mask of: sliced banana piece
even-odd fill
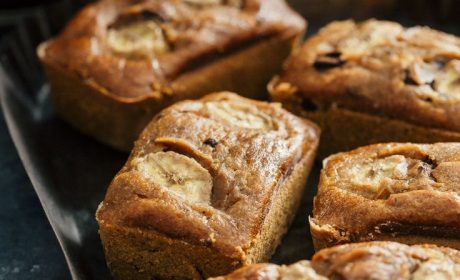
[[[409,68],[409,73],[410,77],[416,84],[421,85],[428,84],[432,83],[435,79],[436,76],[439,71],[438,67],[436,65],[427,63],[413,63]]]
[[[177,195],[192,203],[197,203],[210,204],[212,188],[212,178],[208,170],[204,169],[196,160],[171,151],[163,152],[151,153],[143,157],[134,159],[133,162],[135,169],[141,173],[145,177],[152,182],[160,186],[168,189]]]
[[[245,128],[254,129],[258,129],[267,130],[272,129],[273,125],[272,122],[272,118],[266,114],[262,112],[255,107],[242,102],[207,102],[206,106],[211,115],[220,119],[232,125]]]
[[[153,20],[145,20],[141,21],[137,21],[114,28],[109,28],[107,36],[107,42],[111,50],[116,53],[131,58],[145,58],[159,56],[169,51],[169,47],[164,37],[161,27]]]
[[[438,91],[442,95],[452,98],[460,98],[460,60],[452,60],[445,66],[443,70],[436,78],[434,84],[434,89]]]
[[[437,252],[435,253],[440,255],[439,259],[435,258],[429,259],[426,261],[422,262],[413,275],[411,279],[415,280],[432,279],[445,280],[458,279],[460,273],[460,269],[458,265],[451,261],[445,261],[445,256],[441,254]],[[442,262],[439,260],[443,260]]]
[[[381,24],[374,21],[370,21],[359,27],[359,31],[347,38],[339,42],[337,48],[340,53],[342,53],[342,59],[353,59],[361,57],[362,55],[372,51],[374,48],[379,47],[383,42],[392,41],[396,39],[396,35],[401,33],[404,29],[398,24],[387,22]]]
[[[354,185],[366,186],[373,192],[377,192],[378,189],[382,181],[387,179],[402,180],[407,177],[408,169],[408,163],[405,157],[401,155],[393,155],[388,157],[383,158],[370,162],[365,162],[355,165],[347,171]]]

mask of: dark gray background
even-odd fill
[[[18,156],[10,137],[2,114],[0,112],[0,279],[70,279],[66,264],[58,243],[50,226]]]

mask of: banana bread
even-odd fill
[[[310,220],[310,228],[315,248],[319,249],[342,243],[377,240],[388,240],[411,244],[430,243],[460,249],[460,143],[415,144],[389,143],[363,147],[349,152],[336,154],[324,160],[317,195],[314,199],[313,216]]]
[[[319,124],[323,131],[319,154],[323,157],[336,152],[348,150],[367,144],[390,142],[402,142],[427,143],[460,141],[460,38],[424,27],[404,28],[396,23],[384,21],[369,20],[361,23],[350,21],[333,22],[322,29],[288,59],[280,76],[273,79],[268,86],[273,100],[282,103],[285,108],[300,115],[310,118]]]
[[[268,260],[290,224],[300,200],[318,143],[319,129],[312,123],[288,113],[277,104],[249,100],[230,93],[211,94],[197,101],[182,101],[160,112],[144,130],[126,164],[113,180],[96,214],[108,265],[116,279],[195,279],[226,274],[243,265]]]
[[[257,280],[292,280],[296,279],[313,280],[339,279],[354,280],[370,279],[375,280],[402,279],[424,280],[439,279],[452,280],[460,278],[460,252],[454,249],[439,247],[432,245],[416,245],[410,246],[394,242],[367,242],[342,245],[322,250],[314,255],[311,261],[301,261],[288,266],[279,266],[271,264],[257,264],[242,268],[224,277],[212,278],[216,280],[242,280],[246,279]]]
[[[162,109],[180,100],[198,98],[213,91],[230,90],[252,98],[265,97],[267,83],[273,75],[281,69],[281,64],[303,33],[306,25],[305,21],[288,7],[283,0],[141,0],[105,0],[90,4],[81,10],[58,36],[40,45],[37,52],[51,86],[51,99],[58,114],[79,130],[118,149],[129,151],[139,134],[152,117]]]

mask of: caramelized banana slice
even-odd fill
[[[382,180],[387,179],[402,179],[406,178],[408,170],[408,165],[407,161],[405,157],[401,155],[394,155],[384,158],[375,160],[375,161],[367,163],[358,164],[352,168],[350,174],[353,181],[357,184],[363,184],[373,186],[378,186]]]
[[[445,67],[445,72],[440,73],[436,78],[434,84],[434,89],[444,96],[454,98],[460,98],[460,60],[451,60]]]
[[[264,113],[258,110],[256,107],[247,105],[245,103],[237,102],[208,102],[206,104],[207,108],[211,115],[227,122],[232,125],[233,125],[245,128],[255,129],[270,130],[273,126],[271,117]]]
[[[154,183],[169,190],[192,203],[197,203],[210,204],[212,188],[212,178],[209,172],[204,168],[195,160],[172,151],[164,152],[151,153],[143,157],[134,159],[133,162],[137,171]]]
[[[336,49],[342,54],[341,58],[346,60],[349,59],[356,59],[369,52],[373,49],[380,46],[383,43],[387,41],[391,41],[396,39],[395,34],[403,32],[403,28],[399,25],[391,22],[387,22],[377,23],[371,21],[362,26],[360,31],[346,39],[340,41]]]
[[[164,37],[161,27],[153,20],[144,20],[142,21],[137,21],[111,28],[109,28],[107,36],[107,43],[113,52],[130,58],[142,58],[159,56],[165,53],[170,49]]]

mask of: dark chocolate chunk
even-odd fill
[[[151,20],[159,23],[164,22],[165,22],[164,18],[162,17],[157,13],[153,11],[147,10],[146,9],[138,12],[134,12],[128,11],[130,12],[122,13],[116,20],[116,21],[109,25],[109,28],[113,28],[116,29],[136,22],[147,21]]]
[[[303,110],[310,112],[313,112],[317,110],[318,109],[317,105],[310,100],[310,99],[304,97],[303,99],[302,97],[302,106]]]
[[[435,80],[433,80],[433,81],[429,83],[430,87],[435,91],[436,91],[435,86]]]
[[[437,56],[439,57],[435,57],[432,61],[433,64],[437,66],[438,69],[440,69],[444,67],[449,61],[449,59],[445,57]]]
[[[315,61],[313,65],[314,68],[319,71],[324,71],[337,67],[339,67],[345,64],[347,62],[340,58],[341,54],[340,52],[334,52],[319,56],[318,56]]]
[[[427,155],[421,159],[421,161],[431,166],[433,169],[437,167],[437,163],[434,161],[436,160],[434,160]]]
[[[215,148],[216,147],[218,143],[215,139],[211,138],[209,138],[205,140],[204,143],[205,144],[212,147],[213,148]]]
[[[410,85],[417,86],[419,85],[411,76],[408,70],[406,69],[404,73],[404,82],[406,85]]]

